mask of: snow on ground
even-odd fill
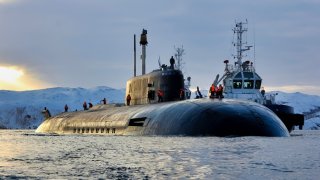
[[[320,96],[313,95],[309,95],[297,92],[295,93],[274,92],[273,92],[271,93],[278,93],[278,95],[276,95],[276,102],[280,104],[284,104],[286,105],[293,106],[295,111],[295,113],[301,113],[308,112],[312,109],[314,109],[318,107],[320,107]]]
[[[306,120],[304,125],[303,129],[310,130],[320,130],[320,115],[319,113],[319,117],[317,117]]]
[[[85,100],[88,104],[90,102],[95,105],[100,103],[103,98],[107,99],[108,103],[123,103],[125,98],[125,89],[115,89],[104,86],[94,88],[89,89],[79,88],[62,88],[60,87],[40,90],[16,92],[17,91],[0,91],[0,128],[10,128],[17,129],[36,128],[43,120],[43,116],[41,112],[44,107],[47,107],[53,115],[63,112],[66,103],[69,107],[69,111],[82,110],[82,105]],[[269,92],[272,93],[277,93],[276,98],[277,103],[293,106],[295,110],[295,113],[304,113],[309,112],[320,107],[320,96],[310,95],[299,93]],[[320,129],[320,112],[315,111],[312,115],[311,118],[305,121],[304,129]],[[208,90],[201,90],[204,97],[208,94]],[[195,94],[193,91],[191,98],[195,98]]]
[[[65,104],[67,104],[69,108],[69,111],[81,110],[83,109],[82,105],[85,100],[88,104],[90,101],[93,105],[100,103],[103,98],[107,99],[108,103],[122,103],[124,100],[125,92],[124,88],[119,90],[103,86],[90,89],[78,88],[60,88],[62,87],[30,91],[24,91],[20,92],[14,91],[0,91],[0,127],[24,129],[27,128],[36,128],[43,120],[43,116],[41,113],[44,107],[47,107],[52,115],[54,115],[63,112]]]

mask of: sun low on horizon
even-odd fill
[[[15,66],[1,66],[0,64],[0,90],[12,90],[17,91],[30,90],[42,88],[43,85],[35,80],[32,76],[27,74],[25,69]]]

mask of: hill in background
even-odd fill
[[[44,107],[47,107],[53,116],[64,111],[65,104],[69,105],[69,111],[78,111],[83,109],[82,106],[85,100],[88,104],[90,101],[93,105],[101,103],[102,98],[107,98],[108,103],[123,103],[125,98],[125,89],[115,89],[104,86],[99,86],[99,87],[87,89],[81,88],[60,88],[62,87],[30,91],[23,91],[19,92],[15,91],[0,91],[0,128],[23,129],[36,128],[44,119],[41,113]],[[320,129],[320,96],[309,95],[301,93],[270,92],[273,93],[277,93],[276,99],[278,103],[293,106],[295,110],[295,113],[304,113],[308,119],[305,123],[304,129]],[[205,96],[208,91],[202,91]],[[194,97],[194,92],[192,97]]]

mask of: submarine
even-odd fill
[[[136,76],[136,58],[134,54],[134,76],[127,81],[126,87],[125,104],[106,104],[96,105],[88,110],[62,113],[44,120],[36,130],[36,133],[77,134],[90,135],[132,135],[189,136],[256,136],[279,137],[288,137],[290,135],[286,127],[276,114],[268,108],[258,103],[245,100],[232,99],[226,98],[218,99],[206,98],[190,99],[190,92],[186,86],[184,76],[180,69],[175,68],[174,60],[170,60],[170,66],[159,64],[159,68],[149,73],[145,74],[145,66],[147,38],[147,30],[143,29],[140,39],[140,44],[142,47],[142,75]],[[134,37],[134,51],[136,45]],[[162,94],[158,94],[159,90],[161,90]]]
[[[243,53],[250,50],[252,46],[247,46],[243,47],[244,44],[246,44],[246,40],[243,40],[244,33],[246,33],[248,29],[244,26],[249,22],[237,22],[233,30],[234,34],[236,34],[236,41],[232,43],[236,49],[236,53],[233,58],[237,60],[234,64],[229,64],[229,60],[224,60],[225,68],[223,76],[219,80],[219,73],[216,77],[213,84],[216,88],[220,82],[223,84],[223,96],[226,98],[236,99],[240,99],[252,101],[263,105],[273,111],[281,120],[285,125],[289,132],[293,131],[295,126],[297,126],[302,129],[304,122],[304,115],[300,114],[294,113],[294,108],[290,106],[283,104],[277,104],[275,100],[277,93],[273,93],[266,94],[264,88],[260,85],[262,85],[262,80],[261,76],[257,73],[255,68],[253,62],[249,60],[244,61],[242,60],[246,55]]]

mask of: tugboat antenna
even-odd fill
[[[242,41],[242,37],[243,33],[247,31],[247,28],[243,27],[244,23],[245,24],[248,24],[247,20],[245,23],[243,22],[238,22],[233,30],[236,35],[237,33],[237,40],[238,41],[234,42],[234,46],[236,46],[237,52],[237,54],[233,56],[235,57],[233,58],[237,58],[237,64],[239,69],[241,70],[242,60],[243,56],[243,52],[249,50],[253,46],[245,46],[245,48],[243,48],[243,45],[247,43]]]
[[[254,49],[253,48],[254,51],[254,55],[253,59],[254,63],[254,70],[256,67],[256,58],[255,45],[255,27],[253,28],[254,34],[254,39],[253,37],[254,41],[253,47]]]

